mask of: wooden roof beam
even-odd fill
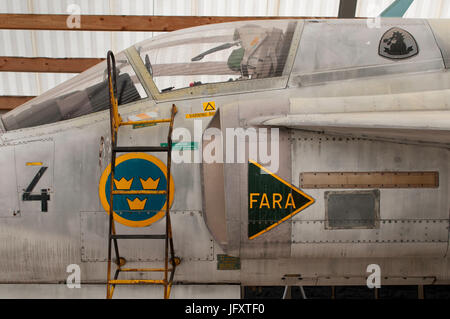
[[[37,57],[33,58],[27,57],[18,57],[0,56],[0,72],[37,72],[60,73],[80,73],[104,60],[104,58],[51,58]]]
[[[11,110],[20,105],[27,102],[28,101],[35,97],[36,96],[0,96],[0,110],[7,111]]]
[[[202,16],[138,16],[116,15],[80,15],[80,28],[69,28],[67,21],[70,16],[61,14],[0,14],[0,29],[44,30],[92,31],[129,31],[166,32],[203,25],[236,21],[259,20],[298,19],[327,19],[330,17],[272,17],[261,16],[255,17],[232,17],[214,16],[210,17]]]

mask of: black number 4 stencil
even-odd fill
[[[41,167],[40,169],[35,176],[24,192],[22,198],[23,201],[41,201],[41,211],[43,212],[47,212],[48,208],[47,201],[50,200],[50,196],[47,192],[47,189],[41,189],[41,194],[39,195],[31,195],[31,193],[38,182],[47,169],[49,167]]]

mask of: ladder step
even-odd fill
[[[117,234],[115,235],[110,235],[110,238],[113,239],[165,239],[167,235],[163,234]]]
[[[125,194],[132,195],[138,195],[157,194],[165,194],[168,192],[165,190],[115,190],[111,193],[114,195],[121,195]]]
[[[142,284],[160,284],[164,285],[167,283],[163,280],[144,280],[140,279],[142,280],[111,280],[107,282],[110,284],[121,284],[125,285]]]
[[[165,268],[144,268],[140,269],[128,268],[121,268],[120,271],[123,272],[164,272],[165,270]],[[172,268],[168,268],[168,272],[172,272]]]
[[[122,147],[117,147],[113,148],[113,152],[168,152],[170,147],[166,146],[164,147],[160,146],[120,146]]]

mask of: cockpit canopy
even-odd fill
[[[172,91],[206,84],[278,77],[286,74],[285,65],[290,49],[297,22],[290,20],[267,20],[265,21],[246,21],[204,26],[172,32],[142,42],[129,49],[135,49],[140,56],[145,67],[141,67],[130,59],[126,50],[116,55],[118,78],[118,90],[119,106],[147,98],[150,93],[163,94]],[[4,115],[1,119],[7,131],[52,123],[81,116],[107,109],[109,105],[109,96],[106,65],[104,61]],[[153,82],[149,84],[158,90],[152,90],[148,84],[141,82],[143,72],[148,72]],[[191,97],[190,92],[185,92],[186,97]],[[183,90],[178,97],[183,96]]]
[[[30,127],[52,123],[77,117],[99,111],[109,108],[109,93],[106,60],[37,97],[15,109],[9,112],[2,117],[3,123],[7,130],[11,130]],[[128,60],[123,52],[116,55],[117,87],[119,104],[126,104],[148,97]]]
[[[297,21],[281,20],[283,21],[253,21],[229,23],[183,30],[140,43],[135,46],[151,75],[160,93],[203,84],[274,77],[282,75],[289,51]]]

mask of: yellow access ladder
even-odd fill
[[[108,253],[107,274],[107,299],[111,299],[116,285],[155,284],[164,286],[164,298],[169,299],[176,267],[180,262],[179,258],[175,257],[170,216],[170,200],[171,166],[172,134],[174,118],[177,112],[175,104],[172,105],[171,114],[171,118],[166,119],[139,121],[123,121],[118,111],[118,105],[116,75],[116,68],[114,54],[108,50],[107,57],[108,77],[110,101],[111,149],[111,171],[110,176],[109,219]],[[114,195],[122,195],[125,194],[137,195],[160,194],[166,194],[166,223],[165,234],[141,234],[137,235],[123,234],[116,234],[113,213],[113,201]],[[167,152],[167,190],[113,190],[113,183],[116,164],[116,154],[127,152]],[[125,259],[120,257],[117,239],[165,239],[165,255],[163,268],[122,268],[125,264]],[[120,126],[138,124],[150,124],[153,123],[170,123],[169,129],[167,146],[137,146],[125,147],[117,146],[117,135]],[[140,279],[130,280],[122,280],[118,279],[120,272],[163,272],[165,277],[161,280]],[[111,279],[112,261],[112,243],[114,247],[117,267],[113,279]],[[169,269],[169,260],[171,265]]]

